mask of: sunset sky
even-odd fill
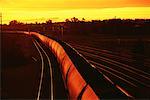
[[[63,21],[67,18],[77,17],[80,19],[84,18],[83,17],[87,20],[96,19],[105,19],[114,18],[115,16],[118,18],[133,18],[131,19],[140,18],[150,18],[150,0],[0,0],[0,13],[2,13],[3,19],[3,23],[10,23],[8,22],[14,19],[15,19],[22,22],[28,22],[28,23],[37,21],[38,22],[44,22],[49,19],[51,19],[55,22],[59,21]]]

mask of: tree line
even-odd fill
[[[36,23],[26,23],[20,22],[16,20],[13,20],[9,22],[9,25],[4,24],[3,26],[2,24],[2,30],[13,30],[30,31],[35,31],[39,32],[43,34],[50,34],[48,33],[59,34],[63,29],[63,32],[67,35],[81,35],[98,34],[106,34],[123,35],[139,35],[150,34],[150,19],[121,19],[117,18],[104,20],[94,20],[88,21],[83,18],[80,21],[78,18],[74,17],[73,18],[67,19],[63,22],[52,22],[52,20],[48,20],[42,23],[34,22]]]

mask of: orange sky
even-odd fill
[[[66,18],[77,17],[80,19],[84,17],[84,18],[88,20],[95,19],[105,19],[114,18],[116,15],[118,19],[119,18],[150,18],[150,0],[0,0],[0,12],[2,12],[3,16],[3,23],[7,23],[11,20],[16,19],[23,22],[36,22],[34,21],[42,22],[48,19],[52,19],[54,21],[64,21]]]

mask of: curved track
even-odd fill
[[[50,80],[51,78],[50,82],[51,80],[50,85],[51,89],[50,90],[51,94],[50,95],[51,100],[53,100],[53,78],[52,74],[53,76],[52,69],[51,62],[47,54],[43,48],[41,46],[36,40],[33,40],[33,42],[39,53],[42,61],[42,66],[41,73],[41,77],[39,87],[37,99],[38,100],[40,99],[40,95],[42,83],[43,77],[44,66],[44,62],[43,57],[41,52],[42,51],[46,57],[48,61],[49,67],[50,71],[49,69],[50,73],[49,71],[50,75]],[[40,52],[39,47],[41,50]]]
[[[148,92],[150,88],[150,74],[149,70],[145,70],[148,69],[150,67],[150,63],[149,60],[145,60],[143,67],[144,67],[143,69],[137,66],[136,66],[135,62],[136,62],[131,56],[130,54],[126,54],[125,56],[119,55],[120,54],[112,51],[96,48],[89,46],[89,44],[85,45],[81,45],[70,42],[69,44],[77,50],[92,64],[101,72],[108,77],[116,84],[117,84],[122,87],[131,94],[135,97],[140,98],[146,98],[150,96],[149,92]],[[145,68],[147,69],[144,69]]]

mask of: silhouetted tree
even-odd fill
[[[75,17],[73,17],[72,19],[71,17],[71,22],[79,22],[79,19]]]
[[[46,24],[52,24],[52,19],[51,21],[50,19],[46,21]]]
[[[20,23],[20,22],[16,20],[13,20],[9,22],[9,25],[15,25],[22,24],[24,23]]]
[[[35,22],[36,26],[38,23],[39,22]]]
[[[68,22],[72,22],[68,19],[66,19],[65,22],[70,23]]]
[[[82,22],[85,22],[85,18],[82,18]]]

